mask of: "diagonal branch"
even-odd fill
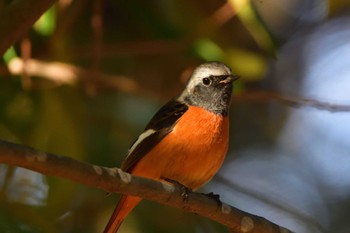
[[[0,141],[0,163],[23,167],[46,175],[59,177],[80,183],[94,188],[98,188],[110,192],[115,192],[137,196],[166,205],[176,207],[209,218],[226,226],[233,232],[238,233],[292,233],[292,232],[269,221],[261,217],[247,213],[224,203],[219,208],[216,200],[199,193],[189,193],[188,201],[184,202],[183,200],[181,188],[175,187],[171,184],[161,182],[131,175],[118,168],[111,168],[103,167],[82,162],[66,157],[43,152],[34,149],[29,147],[4,141]]]

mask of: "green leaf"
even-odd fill
[[[13,58],[17,57],[17,54],[13,46],[11,46],[6,52],[3,57],[4,60],[7,65]]]
[[[212,60],[218,61],[222,61],[224,58],[224,51],[213,41],[207,38],[203,38],[194,43],[194,48],[195,52],[202,58],[205,60],[210,61],[214,61]]]
[[[56,24],[56,9],[55,5],[54,5],[41,16],[34,25],[34,29],[40,34],[44,36],[48,36],[52,34],[54,31]]]
[[[266,61],[263,56],[259,55],[259,54],[242,49],[238,48],[231,48],[233,49],[228,49],[226,52],[226,57],[225,61],[233,68],[234,68],[234,72],[238,74],[240,76],[246,81],[256,81],[260,80],[262,75],[261,74],[265,73],[267,67]]]

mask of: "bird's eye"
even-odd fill
[[[209,86],[211,83],[211,79],[207,78],[203,78],[202,82],[203,82],[204,85]]]

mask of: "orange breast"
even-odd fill
[[[178,122],[171,133],[165,137],[162,141],[143,157],[133,169],[132,173],[136,175],[157,179],[164,177],[175,180],[190,188],[195,189],[201,186],[210,180],[215,174],[220,167],[226,154],[228,146],[228,118],[209,112],[198,107],[191,106]]]

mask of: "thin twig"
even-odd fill
[[[95,0],[92,7],[93,7],[92,11],[91,20],[91,25],[93,33],[93,37],[92,54],[93,54],[91,68],[92,72],[96,72],[98,70],[101,59],[101,55],[103,44],[103,7],[104,3],[103,0]]]
[[[28,37],[24,37],[21,41],[21,56],[23,61],[22,78],[22,85],[23,89],[28,90],[31,88],[32,84],[31,76],[30,73],[27,72],[27,62],[31,57],[31,51],[32,47],[30,39]]]
[[[12,75],[22,75],[24,64],[26,67],[26,71],[30,76],[34,76],[44,78],[49,80],[58,85],[66,84],[67,85],[71,85],[76,83],[80,81],[92,82],[96,85],[102,85],[106,88],[116,89],[121,91],[133,93],[137,93],[141,92],[141,88],[139,84],[131,79],[123,76],[109,75],[99,72],[97,72],[92,75],[89,71],[70,64],[59,62],[45,62],[33,59],[29,59],[25,64],[23,60],[19,58],[15,58],[10,61],[8,65],[8,69]]]
[[[237,101],[242,101],[265,102],[269,101],[274,100],[287,105],[294,107],[311,107],[316,109],[323,110],[331,112],[350,112],[350,105],[337,104],[320,101],[313,99],[305,98],[301,97],[291,96],[272,91],[265,91],[261,90],[257,91],[247,91],[238,95],[233,98]]]
[[[80,183],[94,188],[98,188],[110,192],[116,192],[130,195],[139,196],[145,199],[158,202],[162,204],[180,208],[200,215],[209,218],[226,226],[234,232],[239,233],[290,233],[292,232],[261,217],[250,214],[233,207],[225,203],[218,207],[217,201],[209,197],[199,193],[190,193],[187,202],[183,202],[182,189],[171,184],[156,181],[128,174],[117,168],[111,168],[103,167],[82,162],[66,157],[43,152],[21,145],[3,141],[0,141],[0,163],[23,167],[47,175],[59,177]]]

